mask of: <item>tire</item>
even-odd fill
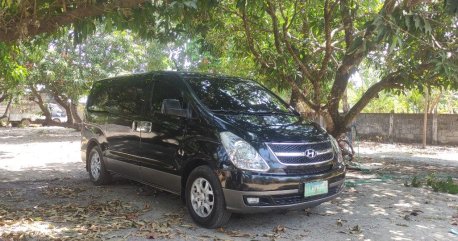
[[[53,121],[57,123],[61,123],[60,119],[56,118],[54,118]]]
[[[90,151],[88,158],[88,170],[90,178],[91,181],[97,186],[107,184],[111,181],[111,177],[110,173],[106,170],[105,165],[103,158],[102,152],[99,146],[94,146]]]
[[[29,127],[31,123],[32,122],[28,119],[24,119],[20,121],[22,122],[19,124],[23,127]]]
[[[231,213],[226,210],[225,202],[223,192],[219,180],[209,166],[199,166],[192,171],[187,179],[185,195],[187,209],[193,220],[200,226],[211,229],[223,226],[225,224],[230,220]]]

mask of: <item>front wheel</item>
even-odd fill
[[[210,167],[206,166],[199,166],[192,171],[187,179],[185,196],[186,198],[186,206],[193,220],[198,224],[206,228],[215,228],[220,227],[227,223],[230,218],[231,213],[226,210],[223,192],[218,179]]]
[[[88,161],[89,161],[88,166],[88,170],[91,181],[96,185],[103,185],[109,183],[111,179],[111,177],[110,173],[106,170],[102,154],[100,147],[96,146],[90,150]]]

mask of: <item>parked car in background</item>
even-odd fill
[[[67,116],[65,111],[61,109],[59,105],[53,103],[49,103],[48,105],[48,109],[50,110],[51,115],[51,119],[56,122],[61,123],[67,122]]]
[[[30,99],[26,96],[23,96],[17,99],[16,99],[9,104],[7,103],[0,103],[0,114],[5,114],[5,116],[2,120],[7,124],[9,123],[13,126],[22,126],[26,127],[33,123],[37,124],[41,124],[45,120],[45,116],[40,108],[37,103]],[[51,114],[51,119],[57,122],[67,122],[67,116],[65,110],[63,110],[61,106],[55,103],[52,103],[52,98],[42,93],[42,99],[48,103],[46,105]]]
[[[200,225],[210,229],[226,224],[232,213],[245,213],[266,212],[313,207],[338,196],[343,191],[346,170],[336,140],[317,124],[300,118],[296,111],[268,89],[253,81],[235,77],[179,72],[151,72],[102,80],[95,83],[88,98],[81,138],[81,156],[92,182],[97,185],[107,184],[114,173],[180,195],[184,201],[193,220]]]

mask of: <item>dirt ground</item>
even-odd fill
[[[20,239],[31,240],[78,240],[147,240],[151,239],[164,240],[170,239],[183,240],[458,240],[458,235],[452,234],[451,229],[458,230],[458,195],[433,192],[429,187],[407,187],[403,184],[414,176],[423,177],[433,172],[439,177],[451,176],[456,180],[458,176],[458,147],[429,147],[423,150],[414,145],[381,144],[370,142],[355,143],[359,162],[364,164],[364,171],[349,171],[346,190],[341,197],[312,209],[279,213],[248,215],[234,215],[225,227],[213,231],[198,227],[192,221],[179,197],[152,189],[118,177],[110,186],[96,187],[91,184],[79,154],[79,133],[68,129],[39,127],[20,129],[0,128],[0,240]]]

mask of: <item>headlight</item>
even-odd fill
[[[337,155],[337,161],[338,163],[342,163],[343,162],[343,158],[342,153],[340,149],[339,145],[336,139],[330,135],[329,137],[330,137],[332,145],[336,155]]]
[[[269,167],[265,161],[253,147],[248,143],[241,138],[230,132],[221,132],[220,135],[223,146],[227,152],[233,164],[238,168],[246,170],[257,171],[265,171],[269,170]]]

